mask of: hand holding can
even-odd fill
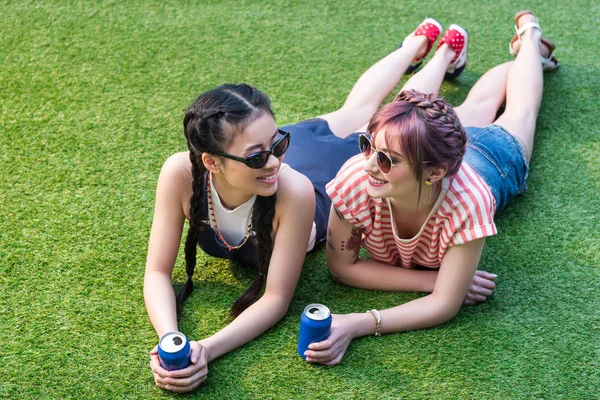
[[[169,371],[181,369],[188,367],[191,361],[191,348],[188,340],[181,332],[171,331],[164,334],[161,338],[158,345],[158,351],[161,367]]]
[[[322,341],[329,337],[330,333],[332,319],[330,311],[327,307],[321,304],[314,303],[307,306],[304,310],[301,316],[297,351],[300,356],[305,359],[304,351],[308,350],[308,345],[312,343]]]

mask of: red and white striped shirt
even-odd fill
[[[346,162],[332,181],[328,183],[326,190],[334,206],[352,225],[362,230],[362,246],[368,250],[372,259],[392,265],[400,265],[407,268],[411,268],[417,265],[435,268],[440,266],[445,253],[450,246],[459,245],[480,238],[495,235],[497,231],[493,219],[495,208],[495,200],[488,186],[483,180],[470,166],[463,162],[458,172],[451,178],[443,178],[441,194],[417,236],[409,239],[402,239],[397,236],[389,200],[370,197],[367,193],[368,175],[363,169],[364,159],[363,155],[357,155]]]

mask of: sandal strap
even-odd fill
[[[515,29],[518,36],[520,38],[526,30],[531,29],[536,29],[540,31],[541,34],[541,29],[538,21],[536,19],[536,22],[530,22],[525,24],[519,28],[516,24]]]

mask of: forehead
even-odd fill
[[[399,154],[397,155],[402,155],[402,149],[400,137],[401,133],[397,132],[390,132],[384,128],[381,130],[372,134],[372,140],[373,144],[377,150],[385,150],[389,152]]]
[[[267,113],[265,113],[247,125],[242,131],[235,134],[231,142],[228,147],[228,149],[240,149],[242,150],[252,145],[269,143],[271,139],[277,130],[276,124],[272,116]]]

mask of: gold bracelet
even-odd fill
[[[375,331],[374,336],[379,337],[381,336],[380,329],[381,320],[381,316],[379,311],[375,309],[370,310],[366,312],[371,314],[374,318],[375,326]]]

